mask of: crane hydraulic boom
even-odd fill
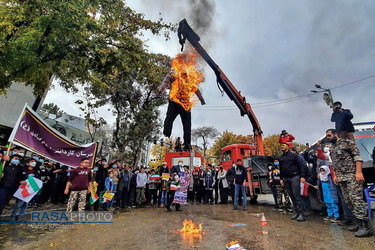
[[[256,152],[257,155],[264,155],[263,143],[262,136],[262,131],[260,127],[259,123],[250,106],[246,101],[246,100],[230,81],[219,67],[207,53],[203,47],[199,44],[200,37],[194,32],[185,19],[183,19],[179,24],[178,33],[179,41],[182,46],[181,50],[182,52],[183,48],[186,38],[196,50],[207,63],[213,70],[217,78],[217,81],[228,96],[236,105],[240,110],[241,116],[247,115],[252,125],[257,149]]]

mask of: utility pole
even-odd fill
[[[311,90],[311,92],[316,93],[324,93],[323,95],[323,99],[330,108],[332,108],[334,103],[332,95],[330,89],[323,88],[318,84],[313,85],[320,90]]]

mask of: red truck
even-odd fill
[[[220,162],[226,170],[230,169],[235,162],[239,159],[241,159],[248,172],[248,180],[250,181],[245,184],[248,188],[248,193],[250,197],[250,202],[255,204],[259,194],[272,194],[271,190],[267,182],[268,178],[267,171],[267,163],[274,161],[273,157],[265,156],[260,156],[256,155],[256,148],[254,145],[244,144],[233,144],[223,148],[221,153]]]
[[[178,161],[182,160],[183,161],[183,165],[188,165],[191,173],[192,171],[195,166],[199,166],[203,165],[204,161],[204,157],[197,151],[191,150],[193,151],[183,152],[167,152],[165,156],[165,162],[167,162],[167,166],[170,168],[175,165],[178,165]]]

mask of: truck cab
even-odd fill
[[[245,163],[247,160],[247,158],[251,158],[252,156],[256,154],[256,148],[254,145],[244,144],[233,144],[223,148],[221,153],[220,162],[225,170],[227,170],[231,168],[233,163],[237,161],[237,159],[242,159],[243,163],[246,168]]]
[[[247,169],[248,181],[245,186],[249,187],[248,192],[250,199],[250,203],[255,203],[259,194],[270,194],[271,190],[267,182],[268,178],[268,174],[267,163],[273,162],[274,158],[267,156],[262,156],[256,155],[256,148],[254,145],[244,144],[233,144],[223,148],[221,153],[220,162],[225,170],[231,169],[233,162],[236,163],[237,159],[241,159],[244,167]]]

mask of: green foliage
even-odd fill
[[[274,134],[268,136],[263,139],[263,143],[264,147],[265,155],[270,156],[277,157],[281,155],[282,153],[280,143],[278,142],[280,134]],[[299,153],[303,151],[305,149],[305,145],[302,144],[297,142],[293,142],[293,146]]]
[[[162,20],[152,21],[145,19],[143,14],[135,12],[127,6],[123,0],[80,0],[72,1],[50,0],[27,1],[15,0],[4,0],[0,6],[0,90],[6,89],[13,81],[24,82],[28,85],[32,85],[36,94],[45,93],[51,75],[56,76],[60,85],[68,90],[77,91],[80,84],[85,86],[86,99],[77,101],[88,124],[88,128],[93,139],[105,122],[103,119],[97,116],[95,109],[109,103],[113,108],[113,113],[116,118],[113,135],[113,145],[118,151],[118,157],[127,157],[127,163],[136,164],[145,141],[150,140],[156,136],[160,128],[158,107],[166,102],[166,97],[157,95],[157,88],[170,67],[170,58],[163,55],[150,53],[141,39],[143,31],[149,31],[153,34],[164,34],[168,40],[168,31],[173,29],[172,25],[165,24]]]
[[[217,159],[220,159],[221,151],[222,148],[229,145],[238,143],[238,139],[236,135],[232,132],[225,130],[220,136],[215,139],[214,144],[212,148],[213,153],[212,151],[213,156]]]
[[[53,75],[57,76],[61,85],[70,90],[77,90],[77,84],[88,83],[106,88],[105,83],[97,76],[102,76],[107,73],[112,66],[109,62],[119,58],[124,55],[118,55],[117,48],[122,48],[127,55],[127,59],[122,62],[125,69],[133,66],[132,62],[143,57],[137,53],[143,50],[142,41],[138,40],[144,30],[148,30],[156,35],[173,27],[163,23],[161,19],[155,22],[145,19],[143,14],[137,13],[125,5],[123,0],[80,0],[72,1],[50,0],[27,1],[15,0],[4,0],[0,5],[0,91],[4,91],[13,82],[23,82],[34,87],[35,94],[43,94],[47,88],[49,79]],[[164,34],[168,38],[168,33]]]
[[[101,106],[101,103],[97,101],[93,101],[95,97],[91,95],[90,90],[87,86],[85,89],[84,101],[80,99],[75,101],[76,104],[79,105],[79,109],[83,112],[84,118],[86,121],[87,130],[90,136],[92,142],[94,142],[95,138],[97,137],[99,133],[103,134],[102,127],[108,123],[104,120],[104,118],[98,116],[98,112],[97,108]]]
[[[280,135],[278,134],[275,134],[268,136],[263,139],[263,142],[265,155],[270,156],[277,157],[281,155],[282,153],[281,149],[280,144],[278,141]]]
[[[150,167],[155,169],[161,165],[165,161],[165,157],[166,153],[172,151],[169,147],[164,144],[162,147],[161,144],[154,144],[151,148],[151,154],[156,160],[149,163]],[[173,141],[173,139],[171,138],[167,138],[166,141],[168,143],[172,143]]]
[[[49,104],[44,104],[42,107],[42,109],[46,110],[49,114],[53,114],[56,115],[56,119],[57,118],[61,117],[64,112],[64,111],[60,109],[61,108],[56,105],[57,104],[51,103],[47,103]]]

